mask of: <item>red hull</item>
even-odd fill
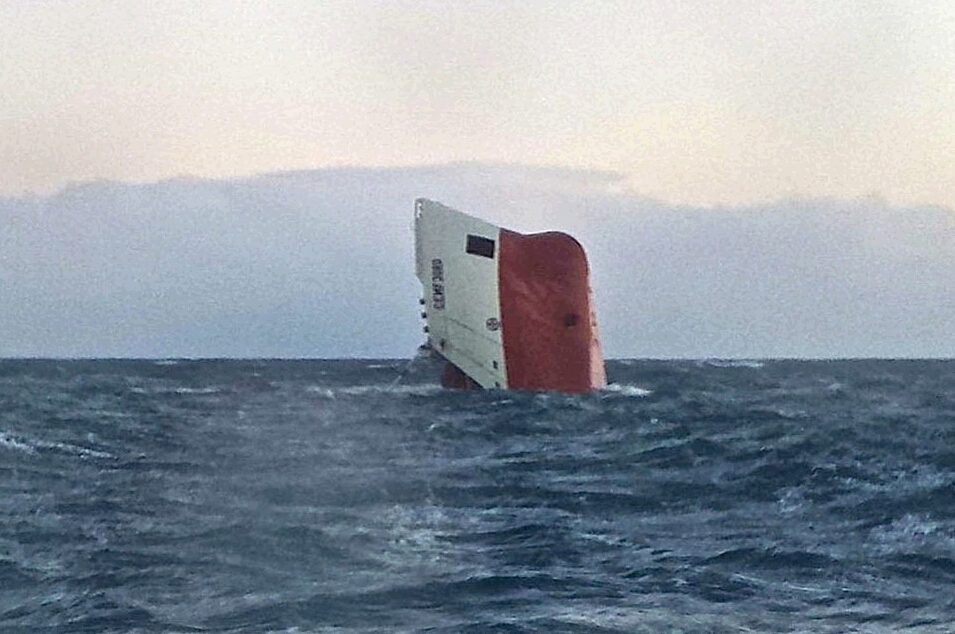
[[[442,387],[452,389],[483,389],[480,385],[459,368],[449,361],[445,361],[445,363],[441,378],[441,383]]]
[[[605,386],[604,368],[596,336],[596,328],[591,302],[586,255],[580,244],[571,236],[556,232],[526,235],[501,228],[500,238],[499,286],[502,331],[509,387],[514,389],[553,390],[568,392],[585,392]]]

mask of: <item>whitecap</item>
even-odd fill
[[[201,395],[218,393],[222,391],[221,388],[216,387],[196,388],[179,387],[171,391],[177,394],[197,394]]]
[[[105,452],[61,442],[37,441],[36,446],[43,449],[48,449],[77,455],[84,458],[115,458],[112,454]]]
[[[384,394],[407,395],[426,396],[435,394],[441,392],[444,388],[437,384],[405,385],[360,385],[336,388],[335,393],[343,394],[353,396],[361,396],[373,394]]]
[[[907,514],[902,517],[894,520],[891,524],[877,527],[871,530],[870,536],[882,554],[893,554],[899,552],[910,552],[919,548],[922,544],[931,543],[936,546],[941,542],[947,541],[950,546],[954,542],[950,537],[946,539],[938,534],[944,528],[941,524],[924,515],[918,514]]]
[[[33,454],[37,452],[34,447],[17,439],[6,432],[0,432],[0,447],[4,447],[10,449],[25,452],[23,453]]]
[[[61,442],[39,440],[35,439],[29,440],[17,438],[6,432],[0,432],[0,446],[17,451],[21,451],[28,454],[36,454],[38,450],[49,450],[91,458],[113,458],[114,456],[106,452]]]
[[[625,384],[611,383],[606,386],[602,391],[629,397],[646,397],[652,394],[652,391],[638,386]]]
[[[708,359],[703,361],[703,364],[713,367],[724,368],[740,368],[759,369],[764,367],[764,363],[759,361],[740,359]]]
[[[305,388],[306,392],[318,395],[325,398],[331,399],[335,399],[335,393],[329,388],[324,386],[310,385]]]

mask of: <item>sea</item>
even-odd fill
[[[615,360],[607,363],[609,388],[589,394],[443,390],[432,367],[404,360],[27,360],[0,360],[0,631],[6,634],[94,632],[139,633],[738,633],[955,633],[955,361],[913,360]]]

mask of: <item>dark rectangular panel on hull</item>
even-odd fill
[[[484,237],[470,234],[467,237],[466,251],[467,253],[493,259],[495,251],[495,240]]]

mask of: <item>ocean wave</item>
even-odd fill
[[[347,396],[351,397],[377,395],[415,396],[429,396],[445,392],[444,388],[437,384],[396,384],[390,385],[372,384],[337,387],[318,385],[310,385],[305,387],[306,392],[326,398],[331,399],[341,396]]]
[[[704,365],[716,368],[736,368],[759,369],[764,367],[765,363],[761,361],[739,359],[741,360],[729,359],[707,359],[700,362]]]
[[[96,458],[111,459],[116,457],[107,452],[59,441],[48,441],[20,436],[16,436],[6,432],[0,432],[0,447],[22,452],[28,454],[35,454],[41,452],[52,452],[75,455],[86,458]]]
[[[30,454],[36,453],[35,447],[29,443],[25,442],[6,432],[0,432],[0,446],[5,448]]]
[[[221,394],[226,394],[235,392],[237,388],[230,388],[222,386],[211,386],[199,387],[151,384],[132,385],[126,389],[131,393],[144,396],[158,396],[171,395],[188,396],[197,395],[199,396]]]
[[[227,391],[221,387],[210,386],[208,387],[195,388],[193,387],[176,387],[169,391],[172,393],[186,395],[204,395],[221,393]]]
[[[639,386],[615,383],[610,383],[600,391],[607,394],[613,394],[630,397],[646,397],[652,395],[653,391]]]
[[[930,397],[955,393],[955,363],[768,361],[762,369],[728,369],[690,361],[607,362],[614,384],[595,394],[444,390],[425,372],[402,375],[358,361],[234,362],[219,360],[160,370],[150,362],[16,362],[0,383],[0,471],[4,498],[0,518],[0,630],[207,632],[400,632],[522,631],[862,633],[955,631],[951,605],[955,573],[955,460],[951,400]]]

